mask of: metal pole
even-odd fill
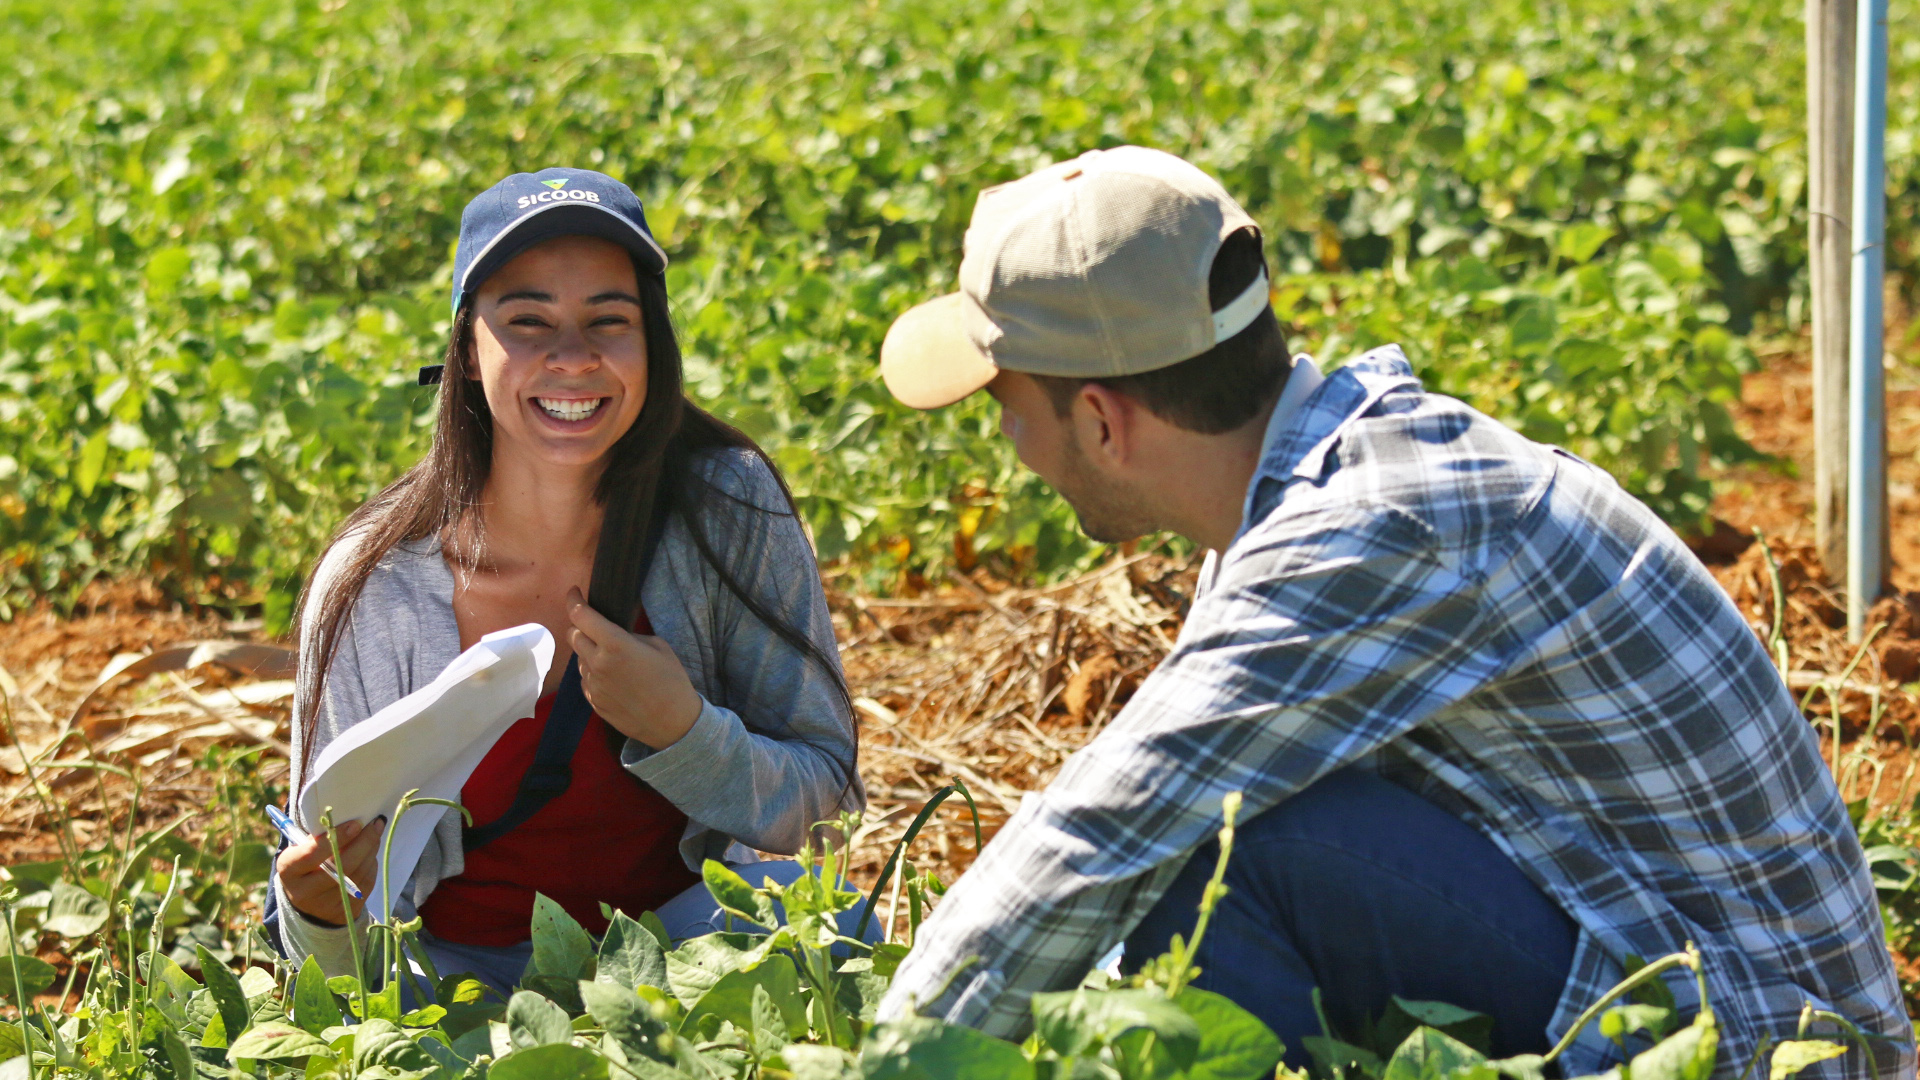
[[[1815,453],[1815,521],[1818,552],[1829,581],[1845,582],[1847,565],[1848,355],[1854,83],[1854,54],[1856,46],[1856,0],[1805,0],[1807,62],[1809,215],[1809,284]]]
[[[1880,595],[1887,576],[1886,453],[1884,398],[1882,282],[1884,271],[1885,185],[1884,147],[1887,63],[1887,0],[1865,0],[1859,13],[1856,59],[1855,146],[1853,193],[1849,397],[1848,573],[1847,578],[1849,640],[1859,641],[1864,634],[1867,609]]]

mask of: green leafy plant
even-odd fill
[[[1138,142],[1179,151],[1218,174],[1265,227],[1280,311],[1326,362],[1373,343],[1401,340],[1433,385],[1604,465],[1679,526],[1698,522],[1708,493],[1704,466],[1749,455],[1725,422],[1756,316],[1796,325],[1804,224],[1797,8],[1691,0],[1587,0],[1566,4],[1409,0],[1365,7],[1168,0],[895,4],[663,4],[395,3],[4,0],[0,25],[16,48],[0,77],[0,603],[72,597],[95,575],[151,574],[186,599],[257,610],[284,628],[298,583],[330,529],[423,450],[431,397],[412,378],[444,343],[449,253],[464,200],[510,171],[563,162],[603,169],[633,184],[674,261],[669,274],[693,394],[765,442],[791,480],[819,550],[880,586],[986,558],[1011,575],[1060,573],[1098,556],[1059,499],[1017,467],[985,400],[921,415],[894,405],[874,377],[878,345],[893,314],[952,285],[962,232],[978,190],[1091,147]],[[1915,98],[1897,95],[1891,105],[1893,218],[1915,211]],[[1896,51],[1893,85],[1910,85],[1916,58]],[[1889,262],[1911,279],[1913,252],[1897,237]]]
[[[0,1068],[23,1077],[179,1078],[202,1075],[417,1080],[596,1077],[650,1080],[1063,1080],[1072,1077],[1112,1080],[1307,1080],[1309,1073],[1281,1065],[1284,1046],[1261,1022],[1226,998],[1190,985],[1193,957],[1220,896],[1239,800],[1228,799],[1215,876],[1204,894],[1193,936],[1119,985],[1096,973],[1078,990],[1034,995],[1034,1033],[1020,1046],[920,1015],[878,1022],[875,1011],[904,947],[841,935],[838,920],[866,900],[839,880],[840,854],[829,844],[802,853],[806,872],[790,885],[751,884],[720,863],[706,863],[705,883],[739,926],[684,941],[670,941],[657,918],[610,912],[608,932],[596,941],[555,902],[540,896],[531,928],[533,958],[519,988],[504,1001],[461,973],[405,975],[399,957],[416,925],[380,923],[359,948],[386,959],[329,980],[315,961],[234,970],[202,945],[190,959],[198,980],[160,949],[164,919],[149,922],[146,951],[91,966],[79,1008],[64,1016],[41,1007],[17,1008],[15,1023],[0,1029]],[[1717,1061],[1718,1033],[1695,949],[1646,963],[1586,1011],[1549,1054],[1493,1060],[1471,1043],[1485,1034],[1487,1018],[1440,1003],[1399,1001],[1375,1037],[1391,1039],[1376,1052],[1325,1034],[1308,1042],[1317,1078],[1385,1080],[1537,1080],[1590,1021],[1615,1037],[1645,1029],[1658,1039],[1627,1064],[1637,1080],[1705,1080]],[[1866,1037],[1844,1019],[1809,1008],[1794,1038],[1771,1046],[1770,1077],[1780,1080],[1831,1056],[1870,1052]],[[1688,1020],[1659,995],[1661,975],[1679,967],[1697,975],[1703,1006]],[[29,963],[15,952],[10,986],[36,986]],[[1816,1022],[1839,1027],[1845,1042],[1808,1037]],[[11,925],[19,895],[0,889],[0,910]],[[175,865],[165,897],[181,892],[182,872]],[[848,837],[857,820],[836,823]]]

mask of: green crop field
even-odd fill
[[[431,397],[412,378],[443,346],[451,246],[465,199],[509,171],[563,163],[601,168],[633,184],[674,261],[669,279],[696,397],[767,443],[795,485],[824,560],[848,560],[869,582],[985,556],[1011,574],[1054,574],[1095,556],[1060,503],[1017,469],[984,401],[925,417],[893,406],[873,376],[878,344],[892,314],[952,284],[961,232],[979,189],[1087,148],[1134,141],[1183,153],[1218,174],[1266,228],[1279,308],[1306,348],[1332,363],[1368,344],[1401,341],[1431,384],[1602,463],[1676,525],[1698,523],[1710,495],[1702,467],[1751,455],[1726,420],[1755,327],[1794,328],[1804,294],[1802,27],[1791,3],[1397,0],[1365,5],[1247,3],[646,3],[259,2],[89,3],[7,0],[0,7],[8,58],[0,75],[0,604],[69,597],[95,575],[150,575],[180,596],[285,619],[303,570],[334,523],[423,449]],[[1919,41],[1894,35],[1892,268],[1911,282]]]
[[[984,560],[1010,578],[1060,575],[1098,558],[1063,504],[1017,467],[988,401],[922,415],[892,404],[873,370],[892,316],[950,287],[976,192],[1087,148],[1139,142],[1184,154],[1218,175],[1266,229],[1276,305],[1300,346],[1332,364],[1370,345],[1399,341],[1433,386],[1602,464],[1680,529],[1703,522],[1715,466],[1757,460],[1728,417],[1757,345],[1797,332],[1804,318],[1805,152],[1799,5],[1741,0],[1384,0],[1375,3],[967,2],[456,3],[451,0],[0,0],[0,619],[43,598],[67,604],[94,578],[150,577],[176,597],[285,626],[303,574],[335,523],[425,449],[432,399],[413,374],[443,350],[452,246],[465,200],[508,172],[565,164],[598,168],[632,184],[673,261],[668,278],[695,398],[764,441],[792,482],[823,557],[869,588]],[[832,914],[867,901],[821,877],[788,890],[777,931],[666,942],[624,917],[598,942],[550,903],[535,916],[535,964],[511,1001],[489,1000],[452,972],[400,992],[392,971],[419,924],[374,926],[354,977],[270,963],[248,918],[269,864],[251,809],[279,796],[248,754],[208,750],[209,822],[195,840],[138,822],[139,776],[113,763],[48,760],[70,732],[21,765],[118,774],[134,789],[125,825],[81,837],[52,788],[28,775],[63,857],[0,874],[0,1080],[204,1076],[705,1080],[1266,1080],[1280,1056],[1271,1032],[1223,999],[1193,989],[1177,952],[1133,981],[1036,998],[1036,1036],[1020,1048],[928,1019],[874,1026],[873,1007],[940,882],[901,866],[911,916],[904,937],[851,957],[832,954]],[[1547,1061],[1483,1057],[1484,1019],[1436,1002],[1400,1002],[1364,1047],[1327,1037],[1310,1046],[1321,1079],[1536,1080]],[[1633,1080],[1704,1080],[1718,1060],[1714,1016],[1680,1017],[1656,980],[1595,1004],[1591,1020],[1623,1043],[1639,1028],[1662,1041],[1631,1062]],[[1920,208],[1920,38],[1894,33],[1888,266],[1911,298],[1920,267],[1910,225]],[[1855,804],[1895,942],[1909,951],[1920,917],[1914,814],[1869,812]],[[1747,1066],[1778,1080],[1826,1056],[1868,1053],[1838,1017],[1812,1017]],[[716,896],[769,927],[771,895],[710,866]],[[1824,685],[1836,718],[1850,668]],[[1919,22],[1913,0],[1896,0],[1893,26]],[[1654,966],[1698,968],[1685,952]]]

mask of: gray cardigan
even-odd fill
[[[804,632],[836,665],[831,675],[754,617],[698,552],[683,520],[672,517],[641,592],[654,632],[670,645],[704,700],[701,714],[685,736],[660,752],[628,739],[621,758],[625,768],[673,802],[690,820],[678,848],[690,869],[709,858],[738,863],[753,858],[748,848],[782,854],[796,853],[811,826],[842,809],[860,811],[866,796],[855,769],[855,724],[838,686],[838,653],[815,558],[798,519],[787,513],[777,480],[761,459],[744,450],[709,453],[695,464],[721,492],[709,498],[702,524],[712,548],[755,599]],[[326,680],[317,715],[294,715],[295,746],[311,726],[315,755],[343,731],[435,678],[461,651],[452,601],[454,578],[434,538],[395,548],[375,569],[358,598]],[[464,864],[459,814],[445,811],[408,884],[395,900],[397,918],[410,918],[441,880],[460,874]],[[290,957],[315,956],[330,976],[353,971],[346,929],[319,926],[291,908],[280,893],[282,939]],[[351,550],[352,537],[330,550],[313,578],[313,596],[321,595],[337,577]],[[301,678],[313,677],[314,628],[310,619],[300,627]],[[298,793],[304,780],[296,760],[291,789]]]

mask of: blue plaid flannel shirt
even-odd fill
[[[1399,348],[1379,348],[1337,370],[1269,441],[1254,478],[1244,531],[1205,573],[1177,645],[1112,723],[1072,757],[1049,788],[1032,796],[946,896],[898,972],[880,1015],[917,1011],[1015,1038],[1030,1028],[1029,995],[1071,987],[1145,915],[1189,856],[1219,829],[1222,796],[1243,790],[1248,819],[1343,766],[1370,768],[1419,792],[1485,833],[1581,925],[1574,963],[1549,1033],[1554,1037],[1623,975],[1623,960],[1700,946],[1722,1039],[1719,1074],[1735,1075],[1763,1035],[1790,1039],[1807,1000],[1890,1038],[1875,1075],[1914,1077],[1913,1040],[1861,848],[1809,725],[1743,617],[1677,537],[1603,471],[1563,451],[1534,443],[1455,399],[1424,392]],[[1566,1076],[1598,1071],[1619,1057],[1591,1024],[1564,1060]],[[1803,1075],[1866,1076],[1854,1052]],[[1699,999],[1684,969],[1667,982],[1685,1008]]]

